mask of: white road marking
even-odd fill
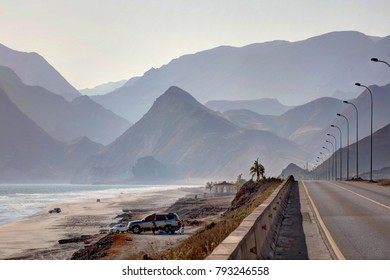
[[[367,197],[350,190],[346,188],[340,186],[334,183],[330,182],[328,182],[335,186],[342,189],[354,194],[369,201],[374,203],[385,208],[390,210],[390,206],[385,205],[369,198]]]
[[[341,251],[334,240],[328,229],[323,221],[319,212],[312,199],[304,182],[305,181],[301,181],[304,188],[307,196],[312,207],[315,213],[314,213],[328,241],[338,260],[345,260],[345,258]]]

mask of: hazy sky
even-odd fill
[[[384,0],[152,0],[23,0],[0,0],[0,43],[20,51],[36,51],[44,57],[71,83],[77,88],[91,87],[101,83],[123,79],[142,74],[152,67],[158,67],[181,55],[215,47],[221,45],[241,46],[252,43],[280,39],[295,41],[332,31],[347,30],[357,30],[369,35],[384,36],[390,35],[390,0]]]

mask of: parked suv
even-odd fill
[[[158,230],[163,230],[167,233],[173,233],[181,228],[182,222],[179,217],[176,213],[155,213],[150,215],[149,215],[142,219],[143,220],[138,220],[129,222],[128,226],[128,230],[136,234],[140,234],[143,231],[153,231],[153,233]]]
[[[128,226],[127,228],[126,224],[117,224],[115,225],[109,229],[109,232],[114,233],[119,233],[128,231]]]

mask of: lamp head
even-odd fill
[[[332,135],[328,133],[327,136],[331,136]]]
[[[351,104],[347,101],[343,101],[343,103],[347,104]]]
[[[355,85],[361,87],[359,86],[363,86],[359,83],[355,83]]]
[[[341,116],[341,114],[339,113],[335,114],[338,116]]]
[[[376,62],[380,61],[377,59],[379,58],[371,58],[371,61]]]
[[[335,125],[331,125],[331,127],[335,127]]]

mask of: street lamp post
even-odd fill
[[[323,162],[324,164],[324,159],[320,157],[317,157],[317,159],[322,160],[322,164],[324,167]],[[321,175],[321,177],[322,177],[322,176]]]
[[[342,133],[341,128],[336,125],[333,125],[332,123],[331,127],[336,128],[339,130],[340,136],[340,147],[339,151],[340,157],[340,179],[341,181],[343,177],[342,168]]]
[[[335,149],[334,156],[334,164],[335,170],[334,168],[335,172],[335,179],[337,182],[337,140],[335,136],[331,134],[328,133],[327,135],[333,137],[333,138],[335,141],[335,146],[334,144]]]
[[[347,117],[339,113],[337,113],[337,116],[343,117],[346,120],[347,124],[347,180],[349,180],[349,121]]]
[[[389,67],[390,67],[390,64],[388,62],[381,60],[380,60],[377,58],[371,58],[371,61],[376,62],[384,63],[385,64]]]
[[[328,181],[329,179],[329,162],[330,161],[326,160],[327,155],[325,153],[321,152],[319,153],[322,154],[325,158],[324,162],[325,166],[324,168],[326,169],[325,177]]]
[[[322,148],[328,151],[328,161],[327,159],[328,167],[328,180],[331,180],[331,175],[330,160],[331,162],[330,157],[331,153],[329,149],[323,146]]]
[[[370,94],[371,100],[371,125],[370,142],[370,177],[370,181],[372,181],[372,174],[373,156],[373,141],[372,143],[373,137],[373,95],[369,87],[366,86],[359,83],[355,83],[356,86],[363,87],[367,89]]]
[[[332,175],[334,180],[336,180],[335,169],[336,168],[333,160],[332,167]],[[328,140],[326,140],[326,143],[330,143],[332,145],[333,151],[333,155],[335,155],[335,147],[333,143]]]
[[[356,113],[356,179],[360,178],[359,177],[359,154],[358,141],[359,143],[358,134],[358,110],[355,104],[352,103],[347,101],[342,101],[346,104],[352,105],[355,109]]]

